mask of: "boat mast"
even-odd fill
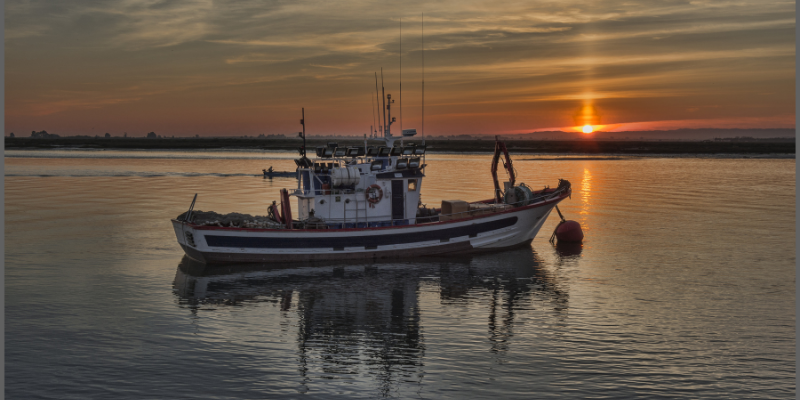
[[[301,155],[305,160],[306,156],[306,136],[305,132],[304,113],[304,108],[301,108],[301,118],[300,122],[303,128],[302,132],[301,133],[303,139],[303,143]]]
[[[383,78],[382,67],[381,69],[381,85],[384,96],[384,120],[385,124],[384,129],[384,139],[387,147],[392,147],[395,139],[391,133],[391,124],[396,122],[396,118],[391,117],[391,104],[395,101],[391,99],[391,94],[385,95],[385,87],[383,82]],[[388,112],[388,116],[386,115]]]
[[[389,130],[386,118],[386,104],[385,89],[384,85],[382,67],[381,68],[381,87],[382,91],[383,109],[383,116],[384,122],[383,131],[384,137],[386,136],[386,132]]]

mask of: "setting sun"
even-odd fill
[[[587,124],[588,125],[584,125],[582,131],[583,129],[583,133],[591,133],[593,132],[593,128],[592,126]]]

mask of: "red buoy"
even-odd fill
[[[571,242],[578,243],[583,241],[584,235],[581,228],[580,224],[576,221],[571,220],[567,220],[563,222],[556,228],[555,235],[559,242]]]

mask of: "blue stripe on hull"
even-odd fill
[[[383,246],[413,243],[436,240],[448,241],[453,238],[482,233],[513,226],[517,223],[518,217],[514,216],[509,218],[461,227],[448,228],[437,230],[406,233],[388,233],[380,235],[366,233],[369,236],[349,236],[301,238],[293,237],[260,237],[205,235],[207,245],[213,247],[250,248],[331,248]]]
[[[289,254],[279,254],[262,252],[258,253],[220,252],[201,252],[185,245],[181,245],[189,257],[198,261],[206,263],[228,263],[243,262],[276,263],[323,261],[346,260],[366,260],[389,259],[398,259],[410,257],[431,256],[456,253],[461,254],[468,254],[473,248],[469,242],[463,241],[454,243],[449,243],[419,248],[396,250],[382,250],[355,252],[324,252]]]

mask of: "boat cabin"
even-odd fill
[[[411,145],[377,146],[339,147],[335,142],[316,148],[316,156],[312,159],[305,157],[298,159],[298,188],[290,194],[298,198],[297,220],[302,221],[319,221],[317,227],[333,229],[379,227],[416,224],[417,210],[420,203],[420,194],[424,172],[424,146]]]

